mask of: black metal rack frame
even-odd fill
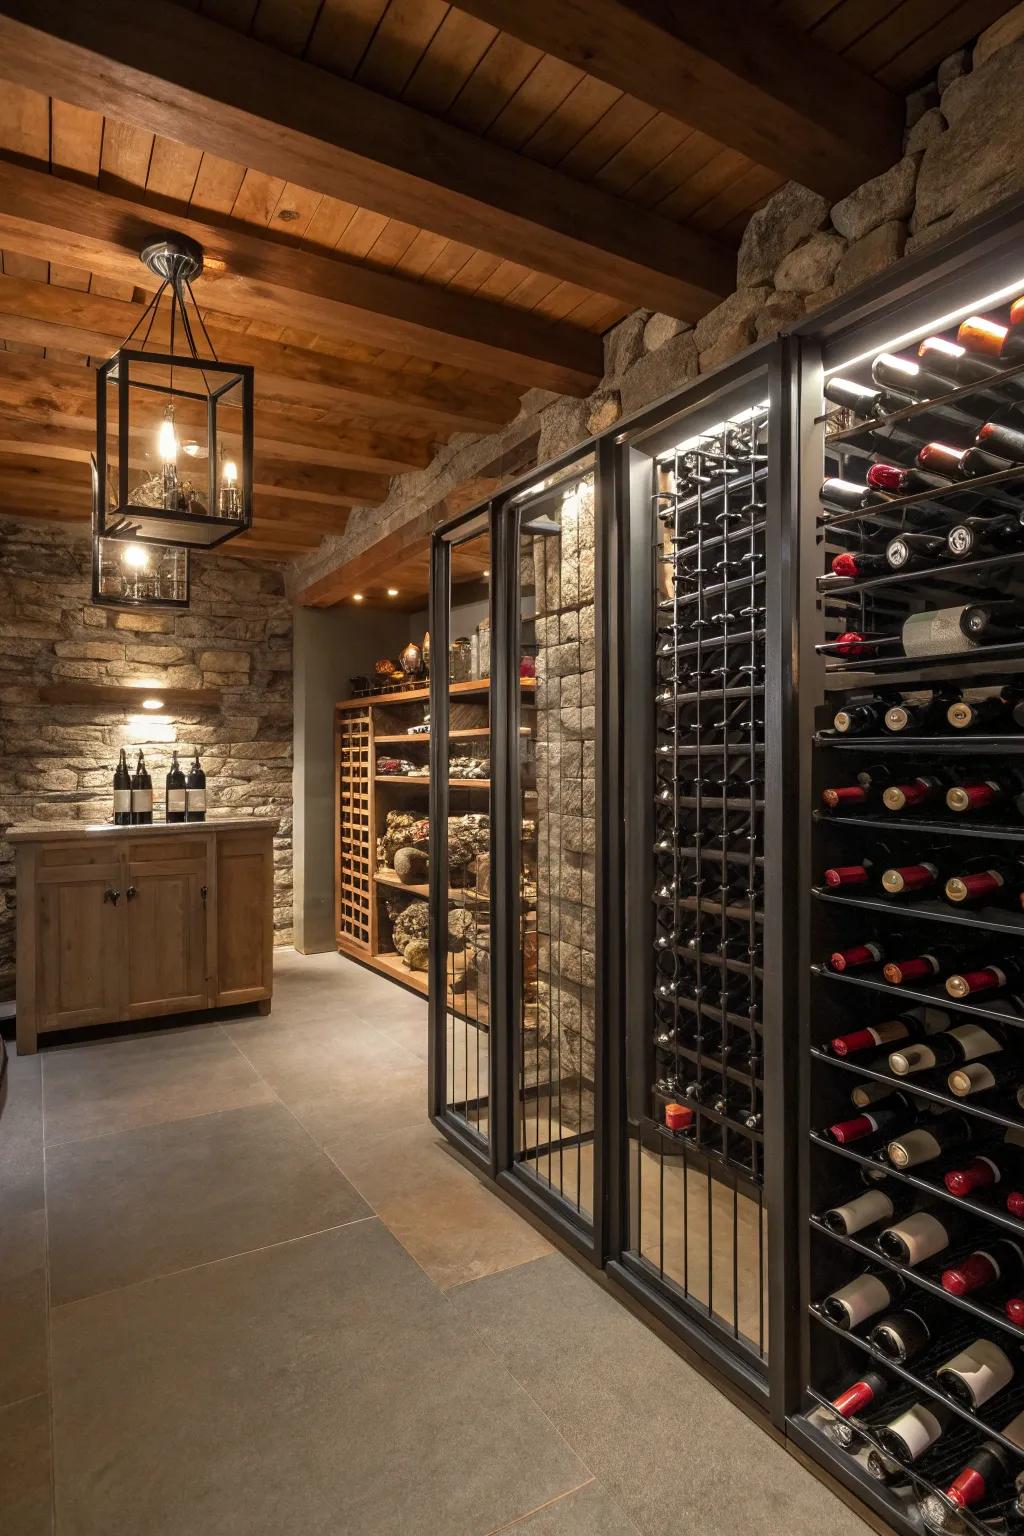
[[[842,689],[921,686],[947,672],[969,685],[1024,674],[1024,645],[917,662],[892,651],[870,658],[829,655],[829,610],[883,615],[898,608],[900,581],[819,582],[824,569],[819,530],[824,371],[876,353],[973,301],[1024,285],[1024,202],[1020,201],[924,249],[830,308],[511,486],[490,502],[437,531],[433,542],[431,631],[439,655],[446,650],[446,542],[474,517],[486,512],[493,539],[492,826],[496,893],[491,912],[516,912],[517,886],[509,850],[514,818],[514,748],[508,722],[515,720],[517,496],[591,452],[595,454],[599,530],[595,589],[597,622],[598,974],[594,1218],[587,1224],[515,1165],[513,1028],[521,979],[514,926],[494,922],[495,1038],[506,1043],[491,1058],[491,1142],[486,1154],[450,1124],[438,1097],[435,1023],[430,1104],[436,1122],[486,1172],[750,1399],[798,1447],[902,1533],[919,1530],[884,1486],[830,1442],[812,1416],[824,1397],[814,1351],[864,1351],[812,1312],[836,1267],[821,1251],[864,1257],[813,1223],[818,1160],[831,1156],[810,1133],[822,1120],[811,1112],[812,1085],[851,1080],[822,1050],[821,997],[838,1017],[881,1007],[936,1004],[934,989],[890,988],[876,977],[840,976],[822,968],[821,938],[828,924],[873,918],[877,899],[814,894],[822,838],[842,835],[820,810],[816,762],[826,749],[837,763],[861,747],[871,757],[879,740],[840,741],[826,737],[825,695]],[[655,460],[757,398],[769,399],[769,459],[765,483],[764,870],[777,899],[766,902],[762,986],[764,1021],[764,1196],[769,1225],[766,1305],[770,1345],[766,1367],[740,1348],[730,1330],[661,1283],[629,1248],[629,1149],[649,1115],[650,1045],[644,1000],[652,996],[653,950],[651,762],[655,761],[651,501]],[[1018,1025],[1024,1009],[999,999],[989,1003],[942,1003],[963,1016]],[[997,821],[950,833],[964,843],[987,835],[993,848],[1007,847],[1021,834]],[[964,583],[1004,578],[1014,561],[1003,556],[951,575]],[[827,532],[837,548],[854,547],[861,521],[830,517]],[[1003,1321],[965,1304],[960,1314],[1000,1337],[1010,1336]],[[996,742],[984,735],[955,746],[966,759],[991,757]],[[944,933],[952,913],[916,906],[922,929]],[[998,940],[1024,934],[1024,918],[995,912]],[[431,742],[434,796],[448,746],[437,729]],[[884,743],[895,760],[911,762],[922,755],[920,743]],[[1001,1231],[1024,1228],[979,1200],[973,1205]],[[915,1171],[902,1177],[906,1185],[943,1199],[943,1190]],[[941,1457],[915,1469],[926,1489],[944,1474]],[[846,832],[869,839],[878,820],[845,817]],[[437,859],[431,861],[434,923],[443,909]],[[924,816],[903,836],[933,839],[938,827]],[[443,690],[436,671],[432,719],[445,720]],[[1015,477],[1003,474],[981,489],[1009,495]],[[934,495],[907,500],[941,520]],[[926,744],[945,760],[953,751],[944,737]],[[1020,743],[1000,738],[1000,751],[1020,755]],[[946,498],[958,513],[970,492]],[[911,1281],[926,1290],[936,1282],[925,1273]],[[1009,1119],[996,1110],[986,1117],[997,1128]],[[677,546],[691,558],[695,541]],[[969,1516],[966,1529],[987,1530]]]

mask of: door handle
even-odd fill
[[[207,906],[208,886],[204,884],[200,888],[201,897],[204,908]]]
[[[110,902],[116,906],[120,896],[120,891],[109,887],[105,890],[103,898],[104,902]]]
[[[134,885],[130,885],[126,891],[126,897],[129,901],[135,898],[138,893],[136,887]]]

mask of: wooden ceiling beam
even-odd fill
[[[334,196],[637,305],[644,305],[694,320],[734,287],[729,247],[594,187],[237,32],[165,0],[0,0],[0,69],[11,80],[318,192]]]
[[[460,9],[618,88],[772,170],[836,199],[895,163],[900,158],[905,104],[893,93],[757,0],[714,0],[714,4],[693,4],[686,0],[458,0]]]
[[[426,428],[491,431],[513,418],[519,408],[515,389],[480,377],[453,384],[425,376],[343,360],[315,350],[263,339],[207,321],[208,331],[218,356],[255,367],[258,399],[278,403],[299,402],[323,409],[422,419]],[[63,349],[98,358],[108,356],[132,331],[143,313],[140,305],[48,283],[0,274],[0,338]],[[166,345],[168,329],[163,307],[150,336],[152,346]],[[413,458],[397,468],[419,467],[430,459]]]
[[[152,292],[158,282],[139,260],[139,252],[158,234],[171,230],[197,240],[207,254],[203,275],[193,284],[201,308],[311,331],[317,335],[437,361],[516,383],[579,395],[588,394],[603,373],[601,338],[577,327],[547,321],[528,312],[330,256],[311,253],[249,226],[203,222],[184,215],[169,216],[151,207],[5,160],[0,163],[0,249],[72,266]],[[0,72],[7,64],[5,25],[0,15]],[[674,239],[678,226],[665,224]],[[635,211],[623,208],[623,219]]]

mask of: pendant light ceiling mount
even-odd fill
[[[204,255],[202,247],[190,237],[179,235],[164,235],[143,248],[139,256],[146,267],[163,282],[179,289],[188,285],[203,273]]]

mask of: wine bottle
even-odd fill
[[[961,449],[943,443],[931,442],[924,445],[919,452],[917,460],[918,466],[927,471],[946,476],[949,481],[955,481],[986,476],[1009,469],[1011,465],[1007,461],[977,447]]]
[[[968,730],[989,727],[1024,727],[1024,691],[1016,684],[1007,684],[997,693],[965,697],[950,706],[947,716],[950,725],[959,730]]]
[[[841,951],[833,951],[827,961],[828,968],[840,974],[873,966],[883,962],[886,950],[879,942],[873,940]]]
[[[919,775],[907,781],[889,785],[883,790],[882,801],[885,808],[894,813],[910,810],[914,811],[941,800],[946,784],[946,778],[934,775]]]
[[[139,749],[136,767],[131,779],[131,819],[133,825],[150,825],[153,820],[152,795],[152,779],[146,768],[143,751]]]
[[[829,477],[822,482],[819,493],[822,504],[840,511],[861,510],[871,506],[883,504],[888,498],[881,492],[867,485],[837,477]]]
[[[186,818],[186,778],[180,766],[176,750],[173,750],[170,770],[166,777],[166,801],[165,818],[168,823],[184,822]]]
[[[931,945],[926,951],[903,958],[888,959],[883,969],[884,979],[892,985],[927,984],[936,978],[944,976],[968,962],[971,952],[961,946],[940,943]]]
[[[952,527],[946,535],[947,548],[950,556],[957,559],[980,558],[986,555],[1008,552],[1024,547],[1024,523],[1017,514],[1008,513],[992,517],[969,517]]]
[[[886,556],[872,553],[847,551],[836,555],[831,562],[831,571],[833,575],[850,578],[865,577],[875,574],[884,574],[891,568]]]
[[[999,781],[993,778],[974,778],[953,785],[946,791],[945,801],[947,808],[959,814],[967,814],[979,811],[985,811],[1006,798],[1006,791]]]
[[[877,694],[861,698],[852,698],[833,716],[833,727],[839,733],[845,735],[857,735],[880,731],[887,710],[896,699],[890,694]]]
[[[891,1103],[860,1114],[850,1119],[836,1122],[826,1127],[822,1133],[825,1138],[840,1146],[845,1146],[860,1142],[873,1146],[881,1144],[900,1127],[915,1125],[924,1112],[916,1104],[901,1093],[895,1093]]]
[[[970,1145],[982,1131],[973,1121],[962,1115],[947,1112],[934,1114],[926,1123],[916,1125],[890,1142],[885,1149],[887,1157],[894,1167],[904,1169],[917,1166],[945,1156],[963,1146]]]
[[[957,1212],[948,1215],[941,1211],[917,1211],[881,1231],[875,1238],[875,1245],[884,1257],[908,1267],[914,1267],[966,1239],[968,1226]]]
[[[1024,638],[1024,612],[1017,599],[997,599],[965,606],[960,616],[960,627],[965,636],[978,644],[1008,643]]]
[[[899,466],[886,463],[875,463],[868,468],[866,476],[867,485],[875,489],[895,496],[914,495],[933,489],[943,488],[946,482],[940,477],[926,472],[914,466]]]
[[[911,1191],[900,1188],[891,1189],[875,1186],[845,1202],[824,1211],[820,1220],[830,1231],[845,1236],[851,1236],[882,1221],[893,1220],[912,1210],[914,1197]]]
[[[1010,1385],[1014,1378],[1014,1366],[1009,1356],[996,1344],[990,1340],[980,1337],[936,1369],[936,1383],[952,1398],[963,1407],[975,1410]]]
[[[889,1055],[888,1064],[891,1071],[901,1077],[938,1068],[954,1067],[1004,1050],[1004,1040],[979,1023],[971,1022],[959,1025],[932,1036],[926,1041],[906,1045]]]
[[[870,882],[875,865],[872,859],[865,857],[861,863],[857,864],[830,866],[823,871],[823,884],[831,889],[843,889],[866,885]]]
[[[903,1296],[906,1287],[898,1273],[886,1270],[867,1270],[821,1299],[819,1312],[843,1330],[850,1330],[888,1308]]]
[[[893,1096],[896,1090],[892,1083],[872,1080],[863,1083],[855,1084],[850,1093],[850,1101],[854,1108],[865,1109],[874,1104],[878,1104]]]
[[[942,337],[935,336],[926,338],[919,344],[918,353],[932,371],[947,374],[951,388],[990,381],[1000,382],[1003,370],[996,364],[986,361],[983,357],[960,344],[951,342]]]
[[[967,1257],[942,1271],[941,1282],[943,1289],[952,1295],[961,1297],[998,1284],[1017,1286],[1024,1278],[1024,1251],[1020,1244],[1007,1237],[995,1237],[972,1251]]]
[[[881,875],[881,889],[885,895],[897,897],[926,897],[934,894],[942,873],[940,865],[929,860],[886,868]]]
[[[113,779],[113,821],[115,825],[131,825],[132,819],[131,778],[126,759],[125,748],[121,747],[118,763],[115,769]]]
[[[993,1059],[968,1063],[950,1072],[947,1081],[948,1090],[958,1098],[963,1099],[1018,1084],[1023,1073],[1019,1059],[998,1057]]]
[[[916,1294],[905,1300],[899,1310],[880,1319],[868,1333],[868,1342],[889,1360],[903,1364],[924,1351],[935,1337],[948,1327],[948,1310],[942,1303]]]
[[[201,766],[197,748],[186,781],[186,821],[206,821],[206,775]]]
[[[826,381],[823,388],[824,397],[834,404],[847,408],[863,419],[869,420],[894,414],[914,403],[913,397],[905,390],[900,390],[873,388],[839,376],[833,376]]]
[[[951,1510],[971,1509],[1012,1491],[1017,1466],[1011,1452],[998,1441],[986,1439],[972,1452],[956,1476],[942,1494],[930,1492],[920,1497],[919,1506],[921,1517],[928,1529],[943,1532],[963,1529],[962,1522],[954,1515],[955,1526],[951,1521]]]
[[[1024,360],[1024,334],[998,324],[983,317],[971,316],[962,322],[957,332],[957,342],[972,354],[1010,364]]]
[[[878,1371],[868,1371],[848,1385],[831,1400],[830,1407],[839,1419],[846,1421],[864,1412],[883,1399],[889,1389],[889,1383]],[[848,1446],[854,1435],[841,1436],[841,1431],[834,1437]],[[844,1428],[851,1431],[852,1427],[847,1423]]]
[[[913,1039],[920,1035],[928,1035],[939,1032],[948,1027],[949,1019],[939,1014],[918,1017],[913,1014],[905,1014],[895,1019],[859,1029],[832,1039],[829,1045],[833,1053],[844,1058],[879,1046]]]
[[[959,905],[968,905],[976,903],[997,904],[1012,902],[1016,904],[1024,887],[1024,867],[1019,860],[1006,859],[983,853],[968,860],[960,872],[946,880],[945,895],[948,900]]]
[[[885,1426],[880,1426],[875,1433],[879,1446],[884,1452],[906,1465],[911,1465],[937,1443],[949,1426],[958,1420],[954,1411],[934,1399],[926,1399],[912,1405]]]
[[[949,1169],[944,1175],[944,1183],[948,1192],[960,1199],[999,1185],[1005,1186],[1009,1181],[1024,1182],[1024,1132],[1011,1128],[1005,1131],[1002,1138],[979,1152],[963,1166]]]
[[[981,994],[987,995],[1019,985],[1024,979],[1024,969],[1018,961],[1005,959],[996,964],[991,964],[953,974],[946,979],[945,986],[947,994],[958,1001]]]
[[[948,707],[958,694],[958,690],[948,684],[936,688],[905,696],[888,708],[884,717],[884,724],[887,730],[894,733],[913,734],[945,721]]]
[[[890,570],[897,571],[920,569],[942,562],[949,554],[946,538],[936,534],[906,532],[893,537],[885,548],[885,560]]]

